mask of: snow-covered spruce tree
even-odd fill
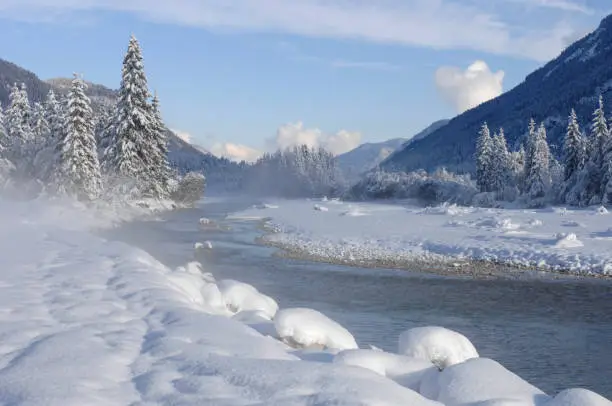
[[[537,137],[536,125],[535,120],[531,117],[529,124],[527,137],[525,141],[525,168],[524,170],[526,179],[531,170],[530,166],[533,161],[533,155],[534,147]],[[526,185],[524,185],[523,191],[526,191]]]
[[[524,183],[525,177],[525,150],[523,145],[521,143],[519,150],[514,152],[510,153],[509,165],[512,178],[512,183],[517,189],[521,189]]]
[[[604,144],[603,153],[602,176],[601,188],[602,204],[607,205],[612,205],[612,136],[609,136]]]
[[[476,165],[477,169],[476,178],[477,184],[481,192],[488,192],[492,190],[492,173],[491,173],[493,154],[493,143],[487,123],[484,123],[480,130],[476,145]]]
[[[156,198],[169,198],[169,189],[171,170],[168,160],[168,149],[166,135],[166,129],[162,119],[157,94],[155,94],[153,98],[151,106],[152,112],[152,130],[150,133],[150,141],[153,148],[150,149],[150,168],[151,180],[149,193]]]
[[[82,200],[92,200],[98,197],[101,191],[101,179],[100,170],[93,131],[93,115],[89,98],[85,95],[86,83],[75,73],[70,90],[66,115],[66,130],[65,137],[60,141],[61,153],[61,179],[64,190],[68,193]]]
[[[582,205],[597,205],[601,203],[601,192],[603,180],[602,174],[603,170],[604,152],[604,147],[609,137],[609,131],[603,105],[603,98],[600,96],[597,109],[594,111],[593,116],[590,134],[587,145],[587,152],[588,158],[585,167],[585,189],[582,195]]]
[[[136,38],[132,36],[129,43],[128,49],[123,61],[122,78],[119,93],[115,122],[115,137],[114,144],[109,152],[109,158],[112,162],[113,171],[120,178],[136,182],[137,188],[145,189],[150,181],[151,153],[158,146],[151,143],[153,127],[152,122],[151,108],[149,102],[149,94],[140,46]]]
[[[4,112],[4,111],[2,106],[0,102],[0,157],[5,157],[5,155],[8,150],[9,146],[9,140],[8,135],[6,130]]]
[[[10,181],[12,175],[15,168],[13,164],[10,160],[8,156],[9,148],[9,142],[8,135],[6,130],[3,109],[0,103],[0,188],[4,188],[6,184]]]
[[[29,170],[30,157],[27,148],[32,139],[32,133],[30,125],[30,117],[31,115],[30,106],[25,87],[22,83],[21,87],[14,83],[9,96],[10,104],[5,114],[6,118],[6,127],[9,138],[10,155],[13,162],[18,163],[18,169],[22,175],[26,174]]]
[[[535,134],[535,136],[530,148],[531,150],[530,157],[527,158],[526,167],[530,168],[526,176],[526,192],[527,196],[535,206],[543,204],[549,190],[551,182],[550,169],[550,152],[546,137],[545,125],[541,124]]]
[[[509,156],[506,139],[503,128],[500,128],[499,133],[495,134],[493,138],[493,157],[491,170],[492,176],[492,189],[500,194],[503,194],[504,188],[508,186],[510,181]]]
[[[584,168],[586,156],[586,147],[585,140],[580,130],[576,114],[572,108],[568,121],[567,131],[564,139],[563,150],[563,155],[564,171],[562,193],[562,200],[569,204],[574,205],[579,203],[579,194],[575,187],[577,183],[580,172]]]

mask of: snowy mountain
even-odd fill
[[[401,147],[404,147],[410,143],[424,138],[444,125],[450,120],[440,120],[433,123],[425,129],[408,139],[404,138],[393,139],[377,143],[365,143],[346,153],[339,155],[337,159],[340,168],[348,180],[354,180],[361,174],[374,168],[394,153]]]
[[[219,182],[225,182],[228,178],[230,185],[237,178],[242,171],[242,167],[226,159],[216,157],[204,149],[186,142],[175,135],[172,131],[168,130],[169,158],[171,165],[183,173],[190,171],[202,171],[206,174],[209,185]],[[59,94],[67,94],[72,79],[56,78],[45,81],[41,80],[33,73],[10,62],[0,59],[0,102],[3,106],[7,106],[9,102],[9,92],[14,83],[25,82],[30,101],[43,101],[51,87]],[[95,112],[102,106],[114,104],[117,95],[117,91],[95,83],[87,82],[86,94],[92,101],[92,106]]]
[[[595,31],[568,47],[559,57],[527,76],[524,82],[500,96],[454,118],[449,123],[425,138],[411,143],[383,162],[382,167],[391,170],[433,169],[441,166],[460,171],[473,171],[475,143],[479,127],[486,121],[493,132],[503,126],[510,148],[516,148],[525,136],[530,118],[544,122],[553,151],[558,156],[560,152],[560,145],[571,108],[575,108],[578,116],[587,121],[596,107],[598,95],[602,93],[608,114],[612,109],[612,66],[609,62],[612,58],[612,16],[607,16]]]
[[[377,143],[365,143],[352,150],[337,157],[338,165],[348,180],[358,177],[362,173],[373,168],[388,157],[392,153],[407,141],[403,138],[399,138]]]

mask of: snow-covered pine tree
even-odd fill
[[[533,160],[533,155],[534,145],[536,141],[537,137],[536,125],[535,120],[531,117],[529,124],[527,137],[525,141],[525,167],[524,172],[526,177],[531,171],[530,165]]]
[[[607,205],[612,205],[612,136],[609,136],[606,140],[603,149],[602,177],[601,188],[602,204]]]
[[[14,161],[22,162],[28,158],[25,150],[23,150],[30,141],[32,137],[30,125],[30,106],[25,89],[25,85],[21,88],[15,83],[9,94],[10,104],[5,113],[7,133],[8,133],[11,152]]]
[[[493,158],[492,162],[493,164],[491,169],[492,177],[493,190],[499,192],[503,192],[504,188],[509,185],[510,176],[509,161],[509,155],[505,135],[502,127],[499,131],[493,138]]]
[[[560,199],[569,204],[578,204],[580,193],[576,188],[580,173],[584,168],[586,156],[586,143],[578,124],[578,120],[576,112],[573,108],[568,118],[567,129],[563,143],[563,163],[564,167],[563,180],[563,184],[561,188],[561,194]]]
[[[117,104],[109,106],[104,106],[99,113],[97,118],[94,132],[97,144],[98,156],[100,163],[102,174],[108,174],[113,172],[113,156],[116,139],[115,136],[115,120],[117,117]]]
[[[151,106],[152,112],[152,130],[150,134],[151,140],[150,158],[150,169],[151,179],[150,194],[155,198],[169,198],[169,185],[171,170],[168,160],[168,149],[166,135],[166,129],[161,114],[157,93],[153,98]]]
[[[0,157],[4,159],[7,152],[9,147],[9,140],[8,135],[6,130],[4,112],[4,111],[2,106],[0,102]]]
[[[537,131],[529,149],[531,150],[530,157],[527,158],[526,165],[529,169],[529,173],[526,174],[526,194],[531,199],[533,204],[541,204],[543,199],[545,198],[549,190],[551,182],[550,169],[550,152],[546,137],[546,130],[542,122]]]
[[[61,177],[65,191],[83,200],[92,200],[98,197],[101,191],[101,179],[100,170],[93,131],[93,115],[89,98],[85,95],[86,83],[75,73],[70,90],[66,115],[66,135],[60,142],[61,150]]]
[[[492,175],[491,171],[492,167],[493,151],[493,139],[491,138],[490,131],[486,122],[482,126],[480,130],[476,145],[476,161],[477,171],[476,175],[477,179],[477,184],[481,192],[487,192],[491,191],[492,185]]]
[[[521,143],[519,150],[514,152],[510,152],[510,162],[509,166],[512,177],[512,182],[518,189],[522,188],[524,181],[525,176],[524,172],[525,166],[525,150],[523,145]]]
[[[10,160],[8,155],[10,151],[9,146],[9,140],[5,125],[4,115],[2,106],[0,103],[0,187],[3,188],[9,181],[15,168],[13,163]]]
[[[148,172],[151,165],[151,156],[146,153],[155,147],[148,142],[151,140],[152,124],[151,110],[148,100],[150,95],[147,84],[147,79],[144,71],[143,60],[140,46],[136,38],[132,36],[123,62],[122,77],[119,94],[115,123],[116,128],[115,143],[109,153],[113,163],[114,172],[120,177],[146,184],[150,177]]]
[[[588,160],[585,165],[586,177],[586,185],[585,190],[582,196],[582,205],[597,205],[601,203],[601,191],[603,186],[603,176],[604,147],[609,137],[609,132],[603,104],[603,99],[600,95],[598,102],[598,106],[593,115],[590,136],[588,140],[587,147]]]

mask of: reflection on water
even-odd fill
[[[398,335],[406,328],[427,325],[441,325],[463,333],[472,340],[482,356],[493,358],[543,390],[552,394],[569,387],[585,387],[612,398],[612,284],[587,281],[550,282],[502,280],[498,281],[456,279],[399,271],[367,270],[285,259],[273,256],[274,250],[253,244],[259,232],[253,222],[228,222],[233,229],[229,232],[205,232],[199,229],[198,219],[203,216],[221,220],[226,213],[242,208],[247,203],[219,201],[203,205],[199,208],[166,214],[165,221],[132,223],[108,233],[110,238],[120,239],[143,248],[172,268],[194,258],[193,243],[209,239],[215,248],[207,258],[199,258],[218,279],[231,278],[253,284],[261,291],[275,298],[281,307],[305,306],[316,309],[338,321],[352,332],[362,347],[372,344],[389,351],[396,351]]]

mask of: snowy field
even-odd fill
[[[0,201],[1,242],[0,299],[0,405],[409,405],[413,406],[474,405],[611,406],[611,402],[592,392],[575,388],[556,394],[545,394],[491,359],[478,358],[478,351],[465,336],[436,326],[408,330],[398,337],[398,354],[386,353],[356,342],[351,333],[326,316],[311,309],[280,309],[275,300],[258,292],[256,287],[232,280],[218,281],[194,262],[172,271],[147,253],[119,242],[106,241],[89,233],[91,228],[111,226],[114,215],[39,202],[17,203]]]
[[[451,268],[469,268],[468,260],[481,260],[500,263],[513,267],[527,267],[540,270],[551,270],[587,275],[612,275],[612,216],[605,208],[578,210],[559,208],[531,210],[487,209],[448,205],[426,208],[411,206],[349,202],[318,200],[275,201],[235,214],[237,218],[266,218],[273,233],[263,237],[266,242],[306,256],[323,260],[360,265],[383,265],[397,267],[409,267],[415,263],[445,263]]]

